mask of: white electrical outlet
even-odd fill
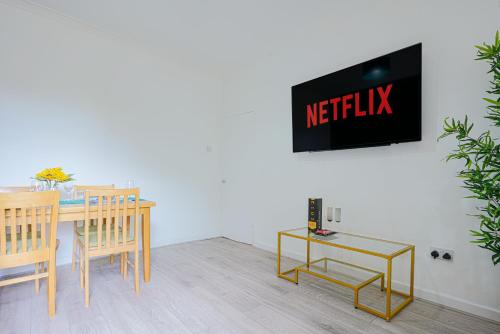
[[[447,249],[443,249],[436,247],[430,247],[428,254],[432,259],[448,261],[453,261],[454,257],[454,251],[452,250]]]

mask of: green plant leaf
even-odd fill
[[[494,253],[491,258],[494,265],[500,263],[500,144],[496,143],[497,138],[492,138],[490,131],[485,131],[476,137],[472,136],[473,124],[466,115],[463,121],[448,117],[443,120],[443,133],[438,137],[438,141],[446,137],[453,136],[457,142],[457,147],[446,156],[446,161],[455,160],[463,160],[464,166],[456,175],[463,181],[463,187],[471,193],[465,198],[473,198],[482,201],[482,205],[477,208],[477,214],[468,214],[477,218],[479,222],[479,229],[469,231],[474,239],[471,242]],[[490,89],[486,92],[492,96],[484,99],[488,104],[484,118],[491,122],[494,127],[500,127],[500,44],[499,31],[496,31],[494,43],[488,44],[476,45],[477,53],[477,60],[486,61],[490,67],[488,73],[493,77],[490,83]]]

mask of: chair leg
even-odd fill
[[[39,279],[35,279],[35,290],[36,294],[38,294],[40,290],[40,281]],[[38,274],[39,272],[39,263],[35,263],[35,274]]]
[[[89,256],[88,252],[85,252],[85,261],[84,265],[85,271],[84,283],[85,287],[85,306],[88,307],[89,305]]]
[[[123,278],[126,279],[127,279],[128,271],[128,252],[123,253],[124,255],[124,267]]]
[[[115,256],[114,255],[110,255],[109,259],[109,263],[112,264],[114,264],[115,260]]]
[[[78,242],[76,230],[77,228],[77,221],[74,221],[73,232],[73,244],[72,263],[72,271],[74,272],[76,268],[76,254],[78,246],[77,243]]]
[[[120,272],[123,277],[124,269],[124,261],[123,263],[124,257],[124,253],[120,253]]]
[[[136,294],[139,295],[139,256],[138,247],[135,248],[134,257],[134,272],[135,288]]]
[[[82,250],[81,246],[78,248],[80,249],[79,253],[80,255],[79,259],[80,273],[80,286],[83,290],[84,286],[84,260],[83,255],[84,257],[84,253]]]
[[[49,261],[48,266],[48,282],[47,286],[48,298],[48,302],[49,316],[52,317],[55,315],[56,311],[55,299],[56,293],[56,272],[55,261],[51,260],[53,261]]]
[[[48,262],[47,264],[47,268],[45,268],[45,264],[46,264],[45,262],[41,262],[40,264],[39,262],[40,272],[42,273],[46,271],[48,271]],[[40,286],[42,283],[42,281],[40,281]]]

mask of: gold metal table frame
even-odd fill
[[[354,307],[372,314],[389,321],[404,308],[414,300],[414,274],[415,246],[408,244],[363,236],[342,232],[338,232],[335,236],[344,236],[389,244],[394,245],[397,250],[389,252],[379,252],[337,241],[317,238],[317,236],[308,232],[307,228],[298,228],[289,230],[278,232],[277,267],[277,276],[297,284],[299,279],[299,271],[354,290]],[[386,259],[387,263],[387,269],[386,273],[380,272],[372,269],[326,257],[314,260],[310,258],[311,243],[315,243],[365,254],[381,258]],[[306,263],[285,271],[281,272],[281,242],[282,236],[305,240],[307,243]],[[373,274],[367,279],[358,284],[353,284],[310,270],[310,266],[323,262],[323,271],[327,272],[329,262],[339,263],[343,265],[361,270]],[[410,277],[410,282],[409,293],[399,291],[392,289],[392,260],[397,257],[408,252],[411,254]],[[359,291],[363,288],[379,279],[381,280],[381,290],[386,292],[386,309],[384,313],[359,302]],[[404,298],[402,302],[393,309],[391,307],[391,300],[392,294],[397,294]],[[293,277],[288,275],[293,272]]]

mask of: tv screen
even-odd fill
[[[292,95],[293,152],[331,150],[382,145],[421,140],[421,43],[403,49],[339,71],[293,86]]]

